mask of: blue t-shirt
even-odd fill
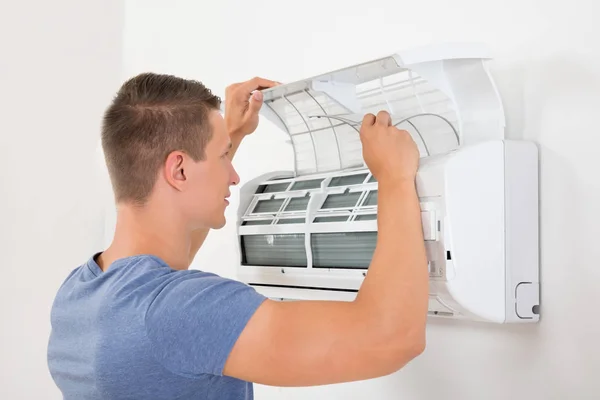
[[[248,321],[265,298],[250,287],[242,283],[197,270],[175,271],[154,255],[139,255],[118,260],[103,273],[92,256],[89,261],[73,271],[59,289],[51,311],[52,330],[48,348],[48,365],[53,378],[66,400],[127,399],[180,399],[213,399],[228,400],[253,399],[253,388],[251,383],[221,375],[224,365],[233,346]]]

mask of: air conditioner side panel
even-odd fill
[[[507,279],[507,322],[533,323],[539,321],[539,248],[538,151],[536,144],[532,142],[522,141],[506,141],[506,160],[505,170],[506,178],[506,257]]]
[[[505,238],[504,189],[504,141],[492,141],[460,149],[447,163],[445,173],[446,225],[448,229],[452,261],[447,267],[455,269],[448,273],[449,279],[447,286],[449,294],[461,307],[463,312],[472,317],[498,323],[504,323],[506,313]]]

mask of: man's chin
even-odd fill
[[[215,221],[212,228],[213,229],[217,230],[223,228],[226,224],[226,219],[224,218],[220,221]]]

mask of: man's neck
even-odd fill
[[[173,269],[182,270],[189,268],[189,256],[191,240],[191,234],[182,222],[180,216],[173,213],[165,212],[164,208],[154,211],[152,206],[142,207],[136,207],[128,205],[121,205],[118,211],[114,238],[111,244],[98,258],[98,264],[103,271],[107,270],[114,261],[126,257],[138,255],[153,255],[160,258]]]

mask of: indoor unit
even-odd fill
[[[282,130],[293,148],[294,169],[289,171],[276,170],[249,181],[241,187],[237,226],[240,262],[237,270],[239,278],[270,298],[280,300],[353,300],[368,273],[377,238],[377,182],[364,163],[359,135],[360,124],[364,115],[384,110],[389,112],[395,125],[410,132],[421,150],[421,158],[416,184],[420,200],[422,225],[428,259],[430,290],[429,313],[432,317],[476,320],[499,323],[539,321],[538,204],[538,153],[535,143],[505,139],[503,105],[487,65],[490,57],[485,47],[477,44],[448,44],[405,51],[265,90],[261,114]]]

